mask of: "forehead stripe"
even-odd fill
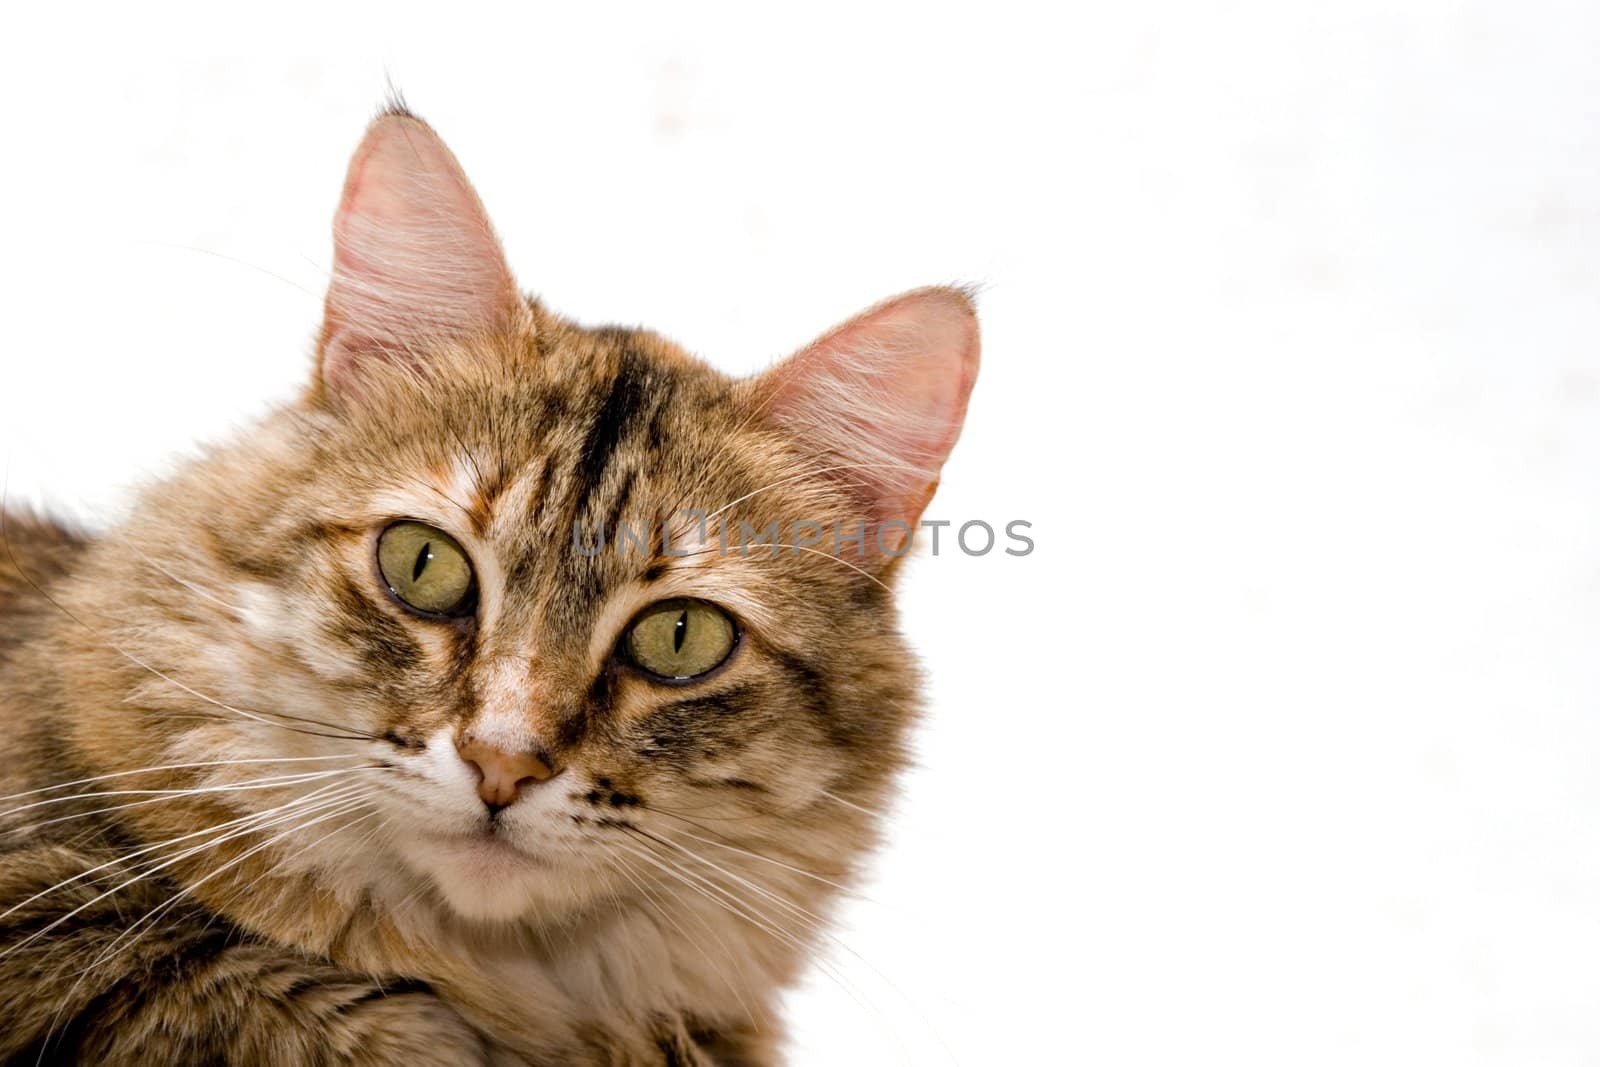
[[[636,354],[623,350],[618,361],[618,370],[585,438],[578,461],[575,513],[582,516],[590,502],[590,498],[600,485],[614,453],[629,431],[652,413],[654,407],[661,403],[666,379]]]

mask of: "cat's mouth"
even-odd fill
[[[435,842],[465,861],[498,865],[517,864],[548,866],[546,857],[520,847],[512,841],[510,834],[500,823],[490,821],[471,831],[451,834],[441,833],[428,834]]]
[[[507,828],[478,824],[473,828],[459,827],[453,831],[418,827],[404,839],[400,854],[407,866],[430,880],[453,912],[474,920],[504,920],[523,915],[540,902],[549,901],[551,893],[563,893],[566,880],[559,875],[557,858],[516,837]]]

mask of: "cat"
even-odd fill
[[[94,536],[15,508],[0,515],[0,1060],[21,1064],[776,1065],[784,1053],[778,1001],[825,940],[830,911],[876,840],[918,707],[918,673],[898,630],[891,592],[913,529],[960,430],[978,367],[980,334],[969,291],[916,289],[861,313],[763,374],[734,380],[647,329],[580,327],[519,292],[477,194],[435,130],[398,104],[375,118],[352,159],[334,223],[335,254],[311,383],[295,401],[144,491],[126,521]],[[818,548],[781,533],[800,521],[856,535]],[[605,542],[606,531],[654,524],[643,552]],[[725,544],[727,529],[781,532],[749,544]]]

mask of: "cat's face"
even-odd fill
[[[277,707],[383,740],[363,743],[290,734],[264,724],[227,724],[234,755],[273,756],[287,743],[329,754],[358,749],[390,769],[365,776],[391,830],[376,838],[468,914],[497,915],[604,887],[642,863],[632,826],[669,838],[716,835],[742,847],[800,824],[787,816],[827,809],[823,825],[853,823],[821,790],[859,796],[896,765],[913,682],[885,590],[871,577],[817,551],[721,550],[711,521],[706,545],[688,508],[714,512],[758,531],[798,518],[846,522],[860,515],[844,486],[816,485],[804,473],[818,462],[750,419],[760,400],[748,389],[685,361],[649,334],[574,332],[545,319],[547,342],[459,365],[455,374],[398,389],[338,418],[301,417],[278,426],[273,447],[230,456],[204,536],[220,596],[241,609],[235,621],[196,637],[231,666],[229,701],[248,708]],[[472,741],[542,763],[516,769],[515,800],[495,812],[479,793],[487,770],[462,757]],[[670,640],[642,650],[654,673],[629,646],[630,626],[653,605],[685,600],[670,629],[701,657],[674,670]],[[386,534],[404,544],[400,573],[385,574],[379,544]],[[450,541],[400,527],[400,521],[424,523]],[[262,486],[253,500],[238,499],[238,481]],[[676,515],[668,544],[659,544],[662,516]],[[639,551],[618,524],[654,542]],[[437,567],[441,592],[423,583]]]
[[[407,873],[465,918],[500,919],[622,896],[656,881],[678,845],[782,857],[815,873],[842,874],[871,833],[861,809],[879,802],[901,756],[916,686],[889,598],[897,522],[915,522],[957,431],[976,365],[977,339],[969,302],[953,290],[920,290],[850,322],[765,376],[736,382],[646,331],[578,328],[517,297],[476,200],[431,130],[404,116],[378,121],[353,165],[336,232],[339,249],[316,382],[303,402],[152,494],[124,535],[160,621],[129,640],[185,687],[144,686],[168,756],[305,761],[333,797],[353,788],[369,832],[294,861]],[[865,546],[835,539],[865,523]],[[776,528],[780,547],[752,546]],[[270,790],[235,802],[267,806]]]

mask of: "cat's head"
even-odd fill
[[[155,489],[101,553],[98,574],[117,585],[123,700],[79,727],[80,740],[107,761],[259,761],[194,771],[200,781],[280,781],[257,789],[219,792],[209,809],[232,818],[311,793],[330,832],[360,821],[332,852],[287,838],[319,864],[395,870],[459,916],[493,921],[560,904],[577,906],[667,880],[679,849],[753,856],[825,877],[842,875],[871,835],[869,817],[902,759],[917,686],[889,596],[898,558],[957,436],[978,364],[978,330],[968,296],[954,289],[920,289],[871,308],[756,378],[732,380],[647,330],[576,327],[519,294],[479,201],[452,155],[426,124],[394,112],[376,120],[352,161],[335,226],[335,259],[314,381],[300,402]],[[133,813],[181,829],[169,805]]]

